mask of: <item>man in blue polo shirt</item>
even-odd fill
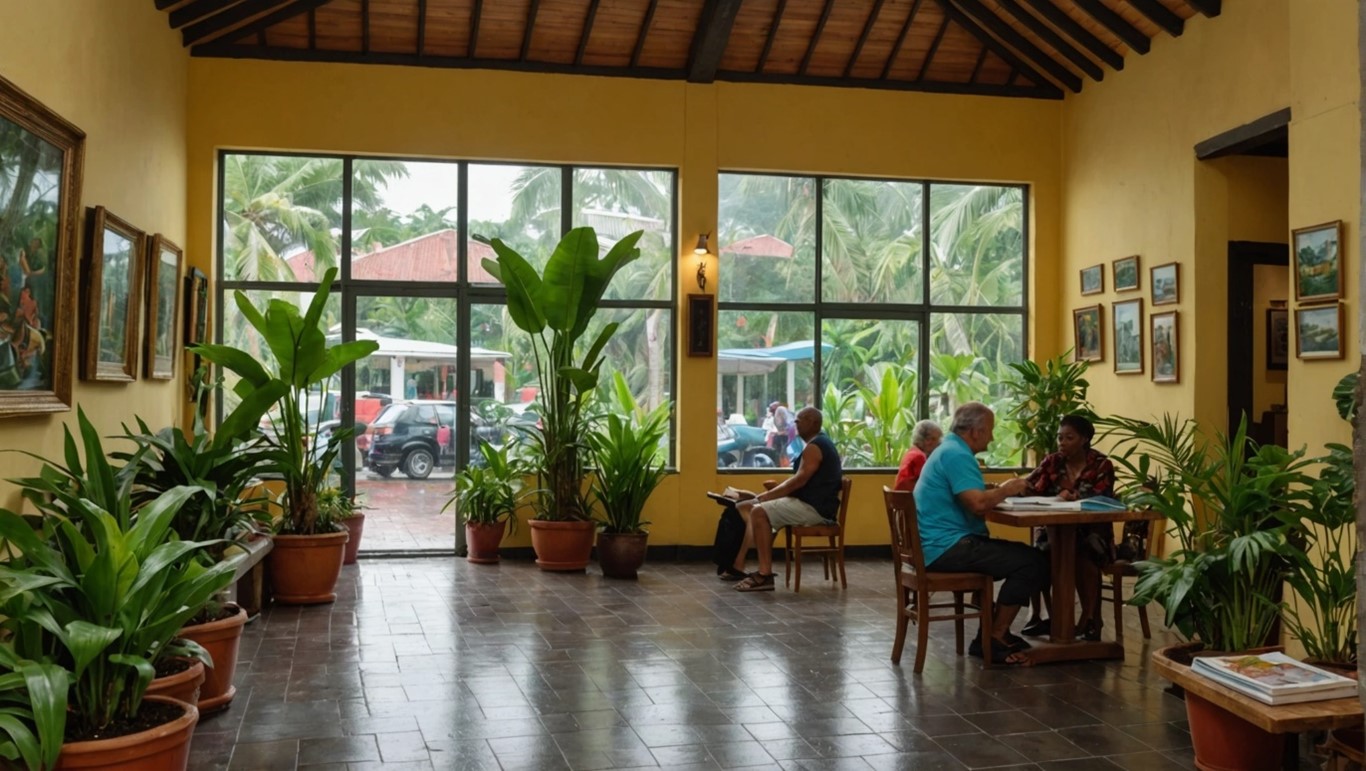
[[[1008,497],[1024,493],[1026,479],[1015,478],[989,490],[974,455],[986,450],[994,437],[994,413],[981,402],[968,402],[955,410],[950,432],[926,463],[914,493],[926,568],[931,571],[984,573],[1005,581],[996,598],[991,630],[993,664],[1028,664],[1027,643],[1009,630],[1021,606],[1049,584],[1049,564],[1043,552],[1022,543],[990,538],[984,516]],[[972,655],[982,656],[980,633],[969,649]]]

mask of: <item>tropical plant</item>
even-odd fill
[[[918,406],[916,402],[916,374],[913,368],[882,365],[869,370],[882,369],[880,378],[870,373],[870,379],[877,387],[857,385],[857,392],[869,419],[860,421],[851,426],[863,444],[867,463],[874,466],[897,466],[916,420]]]
[[[483,461],[481,465],[471,464],[456,474],[455,489],[441,512],[454,507],[465,524],[491,525],[507,520],[510,532],[516,529],[515,511],[521,505],[523,481],[526,470],[521,462],[510,455],[507,445],[499,447],[481,439],[477,445]]]
[[[540,426],[525,432],[530,441],[529,451],[537,462],[538,486],[533,502],[539,519],[588,520],[590,508],[583,493],[583,439],[589,428],[589,403],[596,389],[603,360],[602,352],[618,326],[615,322],[604,325],[585,352],[578,348],[611,281],[619,269],[639,256],[640,230],[621,239],[600,260],[597,236],[592,228],[574,228],[561,239],[540,275],[527,259],[496,238],[491,241],[498,260],[484,259],[484,268],[506,287],[509,314],[516,325],[531,337],[539,386]]]
[[[275,405],[266,438],[270,445],[268,470],[279,474],[284,481],[283,516],[277,527],[280,533],[306,535],[335,531],[339,527],[319,520],[317,495],[326,485],[339,449],[352,438],[354,427],[344,427],[332,432],[325,446],[310,449],[310,441],[318,435],[323,411],[318,409],[310,418],[307,406],[311,398],[326,403],[332,378],[346,365],[367,357],[379,348],[375,340],[329,344],[319,323],[337,271],[329,268],[303,316],[294,304],[273,298],[263,314],[240,290],[234,294],[238,309],[269,346],[271,372],[248,352],[228,345],[202,344],[190,347],[193,352],[230,371],[240,378],[233,390],[240,399]]]
[[[1033,453],[1035,463],[1058,448],[1056,436],[1062,416],[1078,414],[1095,417],[1087,398],[1089,382],[1084,378],[1089,364],[1083,361],[1069,361],[1070,351],[1040,364],[1030,360],[1008,364],[1015,374],[1002,382],[1008,394],[1015,402],[1005,415],[1015,422],[1020,444]]]
[[[617,408],[603,415],[596,430],[589,434],[588,440],[597,470],[591,489],[603,510],[602,532],[614,534],[641,534],[649,523],[640,518],[649,497],[666,475],[667,452],[664,441],[668,434],[671,405],[666,403],[647,411],[636,403],[621,373],[614,373],[613,388]]]
[[[359,504],[355,497],[348,495],[339,487],[332,486],[323,488],[318,495],[318,520],[320,528],[329,528],[333,530],[344,521],[358,515],[365,507]]]
[[[1232,436],[1203,437],[1194,421],[1165,416],[1157,424],[1126,418],[1108,418],[1106,435],[1117,443],[1111,458],[1124,472],[1129,504],[1162,513],[1178,546],[1169,557],[1153,557],[1137,564],[1140,574],[1130,604],[1141,605],[1156,600],[1165,609],[1167,625],[1217,651],[1241,651],[1264,645],[1285,604],[1275,599],[1299,548],[1295,543],[1299,522],[1312,515],[1314,479],[1305,473],[1304,451],[1291,452],[1273,445],[1259,446],[1246,436],[1246,417]]]
[[[66,723],[67,692],[71,683],[70,672],[55,663],[41,663],[24,659],[16,654],[10,641],[0,643],[0,759],[8,761],[21,760],[26,769],[43,769],[55,766],[63,742]],[[24,584],[13,584],[9,590],[24,591]],[[0,603],[8,601],[7,595],[0,595]]]

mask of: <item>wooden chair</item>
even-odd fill
[[[929,622],[951,620],[955,622],[956,652],[961,656],[964,652],[964,620],[978,618],[983,629],[990,630],[992,618],[993,579],[990,575],[975,573],[930,572],[926,571],[913,494],[884,486],[883,490],[890,531],[897,593],[897,631],[891,657],[892,663],[899,664],[909,623],[914,620],[918,627],[915,673],[921,673],[925,662]],[[992,639],[990,633],[983,635],[983,665],[990,668],[992,660]],[[953,592],[953,602],[931,603],[932,592]],[[977,593],[980,605],[975,606],[965,601],[964,594]],[[951,614],[931,615],[930,610],[953,609]]]
[[[1100,598],[1101,602],[1112,602],[1114,609],[1114,628],[1115,640],[1118,644],[1123,645],[1123,609],[1125,605],[1123,590],[1123,582],[1126,577],[1138,577],[1138,571],[1133,562],[1146,559],[1151,550],[1153,544],[1159,544],[1165,529],[1165,519],[1149,520],[1147,533],[1141,544],[1141,553],[1137,560],[1116,560],[1102,567],[1101,591]],[[1144,640],[1151,639],[1151,628],[1146,605],[1137,607]]]
[[[797,526],[783,527],[785,539],[785,585],[792,585],[794,593],[800,591],[802,555],[813,554],[822,556],[825,580],[838,580],[842,588],[847,588],[844,553],[845,549],[845,527],[852,480],[845,476],[841,483],[840,503],[835,525]],[[826,542],[808,546],[803,541],[807,538],[825,538]],[[777,484],[774,480],[764,481],[765,489],[770,489]]]

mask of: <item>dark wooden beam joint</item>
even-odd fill
[[[1185,0],[1188,5],[1198,12],[1207,17],[1215,17],[1221,14],[1221,0]]]
[[[168,15],[169,24],[172,28],[177,29],[220,12],[237,2],[237,0],[193,0],[173,10]]]
[[[249,37],[270,27],[306,13],[325,4],[331,0],[244,0],[238,4],[208,19],[185,28],[182,32],[184,46],[191,46],[224,33],[220,39],[224,42],[235,42]]]
[[[1180,36],[1184,30],[1184,21],[1176,14],[1156,0],[1128,0],[1132,5],[1151,21],[1173,36]]]
[[[1075,93],[1082,89],[1082,80],[1032,43],[1008,24],[1003,21],[978,0],[951,0],[952,4],[956,5],[974,18],[994,36],[1046,71],[1057,81]]]
[[[1208,160],[1224,156],[1242,154],[1269,141],[1276,141],[1287,131],[1291,118],[1291,109],[1287,107],[1197,143],[1194,149],[1197,160]]]
[[[1104,70],[1070,44],[1056,32],[1027,11],[1015,0],[997,0],[997,4],[1013,16],[1028,29],[1051,46],[1093,79],[1100,82],[1104,76]]]
[[[706,0],[692,43],[688,66],[688,81],[696,83],[713,83],[728,42],[742,0]]]
[[[1131,24],[1098,0],[1072,0],[1076,5],[1131,48],[1141,54],[1147,54],[1150,49],[1150,39]]]
[[[1050,0],[1025,0],[1037,13],[1063,33],[1116,70],[1123,70],[1125,61],[1121,55],[1083,27],[1070,16],[1061,10]]]
[[[947,20],[952,20],[974,37],[988,47],[998,56],[1027,77],[1038,87],[1058,90],[1033,67],[995,39],[955,5],[954,0],[938,0]],[[1080,89],[1080,80],[1073,75],[1077,82]]]

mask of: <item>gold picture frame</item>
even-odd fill
[[[101,205],[88,210],[87,225],[85,280],[83,291],[86,309],[82,378],[87,380],[106,381],[133,381],[137,378],[142,291],[145,234],[125,220],[109,212]]]
[[[183,262],[183,250],[159,233],[148,239],[146,294],[146,329],[143,354],[144,376],[149,379],[170,380],[175,378],[176,361],[181,357],[182,302],[181,270]]]

